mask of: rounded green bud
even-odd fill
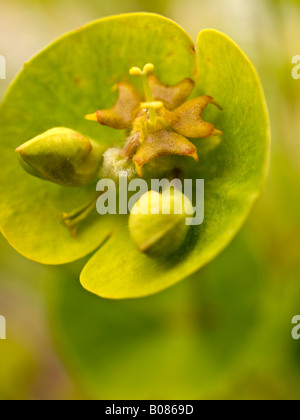
[[[32,139],[16,149],[22,165],[27,172],[34,176],[63,186],[76,187],[87,185],[97,178],[102,160],[103,150],[97,143],[72,130],[65,128],[54,128]]]
[[[155,191],[151,191],[145,194],[140,198],[132,209],[129,219],[129,227],[131,238],[139,250],[154,258],[169,256],[179,250],[186,238],[189,228],[186,222],[187,216],[193,214],[193,208],[192,204],[188,198],[178,190],[166,190],[161,194]]]
[[[107,149],[103,156],[103,164],[101,169],[100,174],[101,179],[110,179],[114,181],[118,186],[119,178],[119,173],[125,171],[127,172],[128,179],[129,181],[133,179],[138,177],[135,166],[131,160],[124,157],[122,153],[122,148],[117,147]]]

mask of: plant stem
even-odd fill
[[[70,232],[73,237],[76,237],[76,230],[79,223],[86,219],[95,208],[96,203],[99,197],[99,195],[97,195],[92,201],[85,205],[78,208],[71,212],[62,214],[61,217],[65,225],[69,228]]]

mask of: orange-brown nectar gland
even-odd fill
[[[146,139],[133,157],[133,161],[135,164],[138,175],[142,178],[142,167],[146,164],[158,157],[174,155],[189,156],[193,158],[198,162],[199,161],[196,147],[188,140],[182,136],[172,131],[166,130],[159,130],[148,135]]]
[[[100,110],[93,114],[85,116],[86,120],[95,121],[102,125],[117,129],[127,129],[132,126],[132,122],[135,118],[140,108],[140,103],[142,102],[142,98],[140,94],[134,86],[128,83],[118,83],[116,87],[118,91],[118,98],[116,103],[111,109],[107,110]]]
[[[137,67],[130,68],[130,75],[141,77],[143,84],[144,96],[140,94],[134,86],[128,83],[121,83],[117,84],[118,92],[118,98],[116,103],[111,109],[98,111],[94,114],[85,116],[89,120],[96,121],[102,125],[117,129],[130,129],[131,132],[121,153],[125,158],[134,162],[138,176],[143,176],[142,169],[144,165],[159,157],[174,155],[189,156],[198,161],[197,147],[188,139],[197,139],[223,134],[212,125],[202,119],[202,113],[209,104],[213,104],[221,109],[211,96],[207,95],[185,102],[195,86],[194,81],[188,78],[183,80],[176,85],[170,86],[163,84],[154,73],[154,65],[150,63],[144,66],[143,70]]]
[[[177,132],[186,137],[191,138],[204,138],[216,135],[220,135],[223,133],[215,128],[213,124],[203,121],[202,114],[204,110],[208,104],[213,104],[220,108],[213,98],[209,96],[201,96],[185,103],[179,107],[174,111],[172,113],[168,113],[168,117],[171,123],[172,128]]]
[[[157,100],[161,100],[164,104],[165,108],[171,111],[175,110],[179,106],[185,102],[192,92],[195,86],[195,82],[191,79],[187,78],[183,80],[177,84],[173,86],[169,86],[162,83],[156,75],[152,73],[148,75],[148,79],[153,96]]]

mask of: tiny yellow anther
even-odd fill
[[[146,76],[151,73],[152,73],[154,69],[154,65],[151,63],[149,63],[144,66],[143,70],[137,67],[132,67],[129,72],[131,76]]]
[[[89,114],[85,116],[85,118],[86,120],[98,122],[97,113],[93,113],[95,114]]]
[[[155,101],[151,102],[144,102],[140,105],[142,109],[151,109],[158,110],[162,108],[163,107],[163,103],[160,101]]]
[[[143,70],[144,74],[148,75],[149,74],[153,72],[154,70],[154,65],[151,63],[149,63],[145,65]]]
[[[132,67],[129,72],[131,74],[129,75],[136,76],[141,76],[143,75],[143,71],[140,68],[136,67]]]

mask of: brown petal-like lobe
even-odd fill
[[[197,162],[198,160],[197,149],[189,140],[176,133],[172,131],[165,130],[161,130],[155,132],[148,135],[133,158],[133,162],[135,163],[138,174],[142,177],[142,167],[149,162],[156,158],[163,156],[178,155],[189,156],[193,157]]]
[[[189,101],[185,103],[178,108],[173,112],[168,113],[168,118],[170,119],[172,128],[178,133],[185,137],[192,138],[204,138],[209,137],[213,135],[220,135],[223,133],[220,131],[215,129],[214,125],[208,122],[203,121],[202,114],[207,105],[211,103],[218,106],[215,102],[213,98],[209,96],[202,96],[195,99]]]
[[[153,97],[156,101],[160,101],[164,103],[166,109],[171,110],[175,109],[185,102],[191,93],[195,86],[195,82],[191,79],[187,78],[178,83],[177,85],[171,86],[166,85],[161,82],[156,75],[152,73],[148,77],[149,82]]]
[[[97,111],[93,119],[93,116],[87,116],[87,119],[98,121],[102,125],[117,129],[127,129],[131,127],[136,116],[140,109],[140,103],[142,102],[142,98],[140,94],[136,88],[132,85],[128,83],[122,82],[124,83],[118,83],[117,86],[119,94],[116,104],[112,108],[108,110],[103,110]]]

